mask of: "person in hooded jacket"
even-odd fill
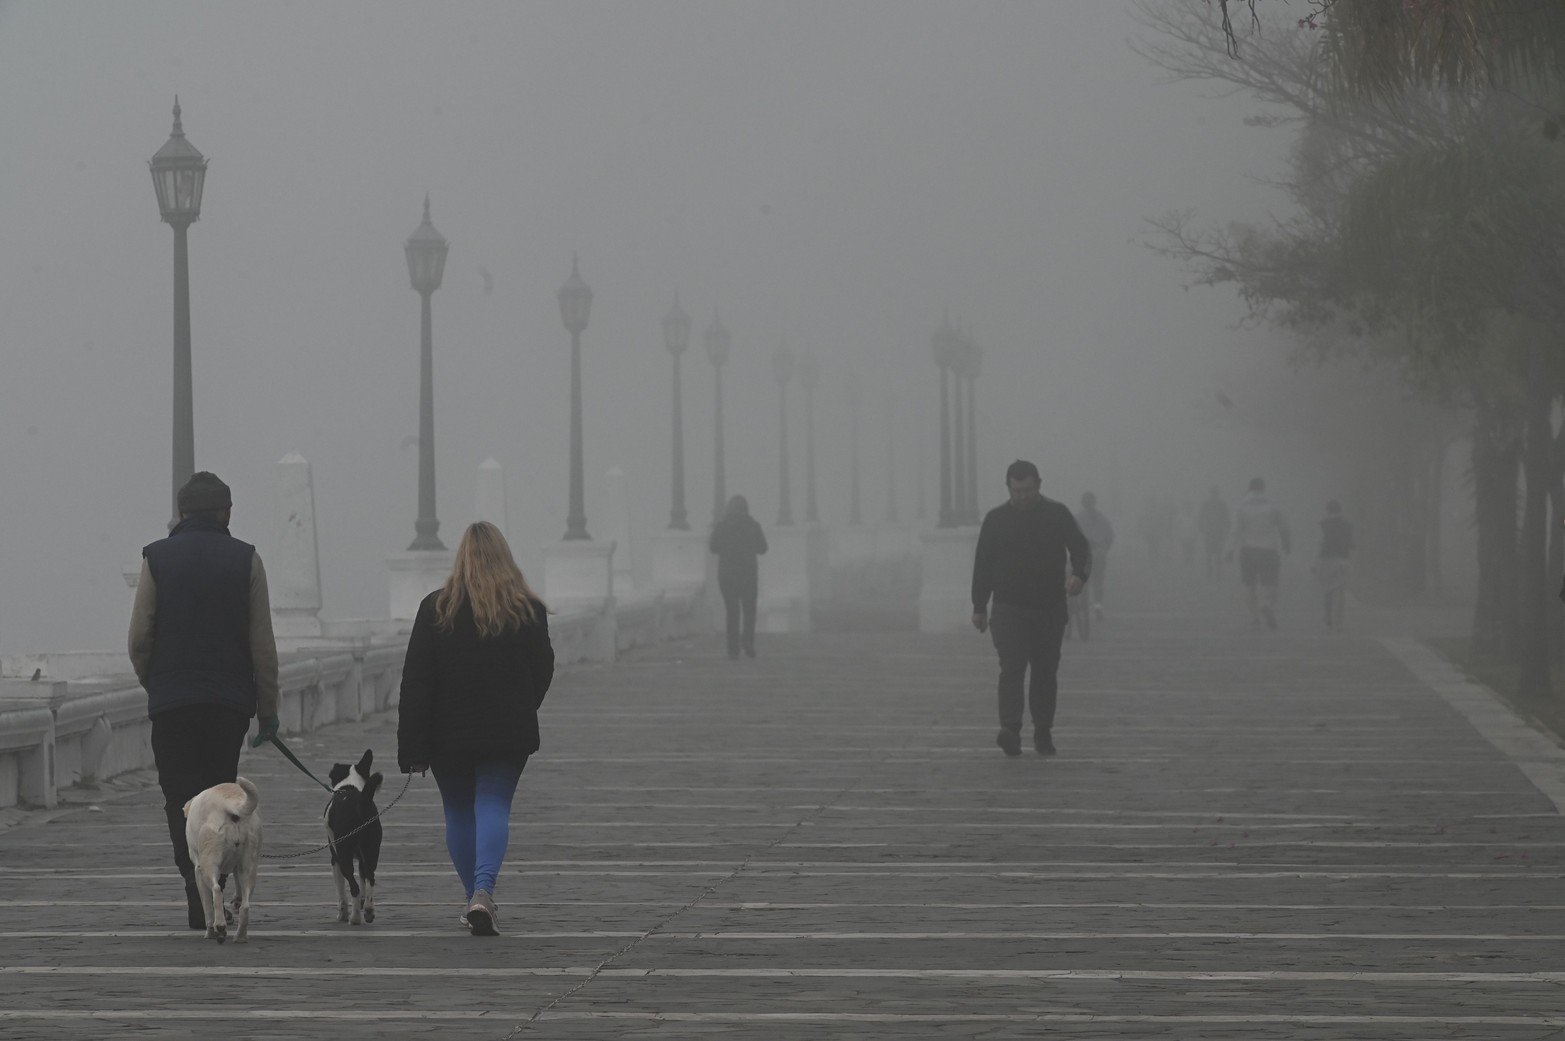
[[[461,922],[474,936],[498,935],[498,914],[493,895],[508,844],[510,811],[516,787],[529,757],[539,749],[538,709],[551,684],[555,661],[548,630],[547,607],[528,585],[498,527],[480,521],[467,528],[457,550],[453,570],[443,588],[427,595],[419,605],[407,648],[401,686],[397,739],[399,765],[404,773],[433,770],[443,805],[447,849],[466,895]]]
[[[742,650],[748,657],[755,657],[755,624],[758,593],[758,556],[768,551],[768,544],[760,525],[750,514],[747,501],[743,495],[735,495],[729,500],[723,516],[714,527],[709,540],[709,551],[718,556],[718,585],[725,604],[727,651],[730,658],[737,658]]]

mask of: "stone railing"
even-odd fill
[[[67,681],[42,678],[51,674],[73,675],[115,660],[111,655],[30,655],[10,660],[12,672],[27,665],[41,674],[39,680],[13,679],[0,680],[0,806],[53,807],[60,789],[79,784],[87,785],[154,764],[145,693],[131,675],[80,676]],[[406,641],[405,632],[350,638],[334,645],[327,636],[286,654],[279,672],[281,730],[286,734],[305,732],[387,711],[397,705]],[[560,667],[586,661],[611,661],[619,651],[711,631],[703,586],[688,586],[682,589],[655,591],[551,616],[551,636]]]
[[[421,599],[444,582],[453,565],[448,550],[403,553],[389,560],[390,617],[359,620],[323,619],[314,522],[313,484],[308,461],[290,454],[277,464],[277,523],[283,535],[267,554],[274,626],[283,655],[279,717],[283,733],[300,733],[386,711],[397,705],[407,632]],[[153,764],[145,696],[120,653],[67,653],[6,656],[0,678],[0,806],[54,806],[63,787],[93,783]],[[666,530],[653,538],[650,588],[636,587],[622,472],[610,471],[610,500],[617,504],[609,541],[564,541],[545,550],[543,595],[551,606],[550,629],[558,665],[612,660],[624,650],[720,630],[723,620],[705,533]],[[916,585],[918,546],[912,526],[863,525],[834,530],[814,524],[771,529],[772,552],[762,559],[760,629],[771,632],[808,632],[812,601],[828,596],[834,575],[856,588]],[[503,475],[491,460],[480,467],[479,515],[504,527]],[[950,567],[934,572],[953,585],[971,545],[956,548]],[[933,592],[925,545],[924,600]],[[126,581],[134,586],[140,564],[125,570]]]

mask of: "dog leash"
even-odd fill
[[[332,848],[333,844],[350,838],[380,820],[381,816],[395,805],[406,793],[410,786],[413,774],[409,772],[403,789],[381,810],[356,828],[342,836],[335,837],[322,845],[298,852],[286,854],[275,854],[261,853],[261,857],[267,859],[293,859],[309,855]]]
[[[331,787],[316,777],[288,747],[278,735],[274,734],[268,739],[289,761],[308,777],[328,792],[334,791]]]

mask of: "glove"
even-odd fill
[[[279,719],[275,716],[267,716],[258,718],[258,727],[256,735],[251,739],[250,748],[256,748],[269,741],[278,733],[279,725]]]

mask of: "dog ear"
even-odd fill
[[[359,772],[362,776],[368,777],[370,770],[373,757],[373,751],[367,749],[363,756],[356,765]]]
[[[377,772],[368,777],[361,797],[366,800],[372,799],[374,795],[378,790],[383,780],[383,775]]]
[[[339,783],[347,777],[350,769],[347,764],[338,763],[333,765],[328,774],[329,781],[334,785]]]
[[[187,819],[190,805],[193,800],[190,800],[185,803],[182,808],[182,813]]]

